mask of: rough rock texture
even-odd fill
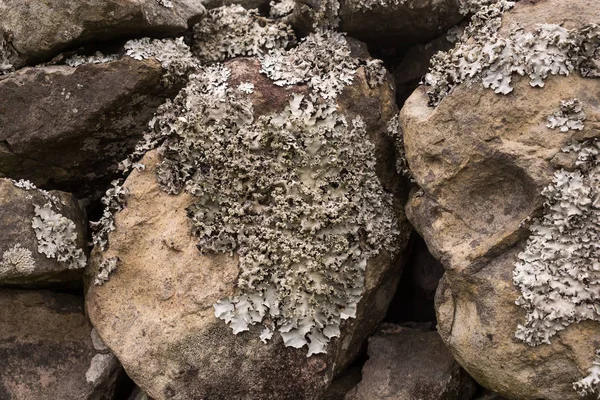
[[[475,383],[456,362],[443,343],[436,331],[424,332],[385,323],[380,331],[369,339],[368,354],[369,358],[363,368],[362,379],[355,389],[346,394],[345,400],[411,400],[415,399],[428,400],[457,400],[470,399],[475,391]]]
[[[104,258],[116,256],[120,259],[119,267],[103,285],[90,287],[87,293],[87,308],[91,319],[101,336],[118,357],[133,380],[153,398],[160,400],[198,398],[225,399],[266,398],[289,399],[315,398],[327,387],[333,376],[341,372],[357,354],[364,339],[369,336],[383,317],[396,285],[402,260],[391,264],[388,255],[382,254],[370,260],[366,266],[365,291],[358,307],[356,319],[345,320],[341,327],[342,337],[330,341],[327,354],[318,354],[307,358],[305,349],[286,348],[278,332],[267,345],[259,340],[260,326],[250,326],[249,331],[234,335],[229,326],[215,317],[213,305],[219,300],[233,295],[239,272],[236,255],[217,253],[200,254],[197,249],[198,239],[190,235],[191,224],[185,210],[194,199],[188,194],[169,195],[160,188],[156,180],[155,168],[160,156],[155,152],[149,152],[141,161],[147,168],[143,171],[133,171],[125,183],[127,206],[115,216],[116,230],[109,235],[110,248],[104,253],[95,250],[89,273],[91,279]],[[354,83],[339,96],[340,109],[349,115],[363,115],[378,149],[388,151],[386,143],[377,141],[378,131],[394,113],[393,94],[388,85],[369,88],[363,70],[359,69]],[[253,59],[238,59],[226,64],[231,71],[229,86],[235,88],[242,82],[252,83],[253,91],[249,95],[257,115],[281,111],[294,92],[306,93],[306,86],[278,87],[258,72],[260,65]],[[402,241],[406,241],[408,230],[400,216]]]
[[[119,38],[147,36],[176,35],[182,33],[192,24],[198,21],[205,12],[202,2],[189,0],[172,0],[172,7],[161,6],[161,1],[151,0],[85,0],[74,2],[65,2],[61,0],[50,0],[33,4],[25,0],[5,0],[0,3],[0,36],[6,39],[10,63],[16,68],[48,60],[62,51],[89,42],[101,42]]]
[[[544,199],[541,191],[552,182],[556,169],[574,169],[572,156],[560,150],[569,142],[598,136],[600,82],[575,75],[567,77],[548,77],[543,89],[531,87],[527,79],[515,79],[513,94],[504,97],[478,85],[459,85],[435,109],[427,107],[427,97],[421,88],[408,99],[401,113],[408,162],[421,189],[413,195],[407,209],[409,219],[424,238],[433,255],[441,261],[447,271],[437,291],[436,305],[440,334],[460,364],[482,385],[510,399],[579,399],[572,384],[584,377],[592,364],[595,351],[600,345],[600,324],[588,321],[572,324],[549,340],[551,344],[532,347],[515,338],[518,324],[524,324],[526,312],[514,303],[521,294],[513,282],[513,270],[529,234],[526,218],[540,216]],[[581,1],[541,1],[520,3],[503,18],[502,32],[517,24],[529,31],[538,22],[561,24],[570,29],[598,21],[597,2]],[[587,122],[583,130],[562,132],[547,127],[548,116],[556,112],[562,100],[578,98],[584,106]]]
[[[326,24],[339,19],[339,30],[345,32],[350,36],[371,43],[404,46],[415,43],[422,43],[434,39],[442,34],[449,28],[460,22],[463,17],[459,11],[459,2],[455,0],[421,0],[379,1],[348,0],[339,2],[337,17],[333,16],[326,17]],[[328,8],[337,3],[323,0],[308,1],[297,1],[292,23],[303,31],[311,28],[317,19],[322,18],[321,14],[324,7]],[[325,14],[332,14],[328,9]]]
[[[88,239],[86,216],[78,201],[70,194],[56,191],[48,192],[42,192],[36,189],[19,188],[10,179],[0,179],[0,285],[17,285],[30,287],[58,285],[70,282],[74,283],[81,279],[83,270],[82,266],[65,262],[59,262],[56,257],[51,257],[39,251],[41,243],[35,234],[41,231],[34,229],[33,222],[36,217],[36,206],[43,207],[47,204],[52,203],[54,212],[59,214],[71,221],[76,237],[73,250],[83,256]]]
[[[205,7],[208,10],[223,6],[227,6],[229,5],[236,4],[240,5],[246,9],[258,9],[262,11],[266,10],[269,6],[270,0],[203,0],[202,3]]]
[[[50,187],[73,192],[79,197],[93,195],[98,186],[107,186],[116,171],[116,164],[127,156],[140,139],[153,113],[166,97],[175,93],[177,88],[166,88],[160,84],[163,71],[161,64],[154,60],[137,61],[127,57],[121,60],[102,64],[87,64],[74,68],[66,66],[55,66],[24,69],[0,78],[0,175],[16,179],[28,179],[40,187]]]
[[[26,291],[3,289],[0,293],[0,381],[0,398],[14,400],[44,400],[48,399],[75,400],[112,400],[114,385],[121,368],[113,355],[93,342],[91,333],[92,328],[84,313],[83,299],[75,296],[44,291]]]

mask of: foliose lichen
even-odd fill
[[[574,389],[580,394],[578,395],[585,396],[595,394],[600,398],[600,350],[597,350],[596,354],[596,358],[593,362],[592,367],[588,371],[588,375],[584,378],[578,381],[573,384]]]
[[[187,76],[197,68],[199,64],[198,60],[192,56],[189,46],[184,41],[183,36],[175,39],[154,39],[146,38],[131,40],[124,44],[125,54],[133,59],[140,60],[153,58],[160,62],[165,72],[162,80],[168,85],[185,82]]]
[[[119,257],[109,257],[104,259],[98,268],[98,272],[94,281],[94,285],[100,286],[109,281],[110,275],[117,270],[119,261]]]
[[[54,211],[52,203],[49,202],[42,206],[35,205],[35,215],[32,220],[32,224],[38,243],[38,252],[65,264],[70,269],[77,269],[84,268],[86,264],[86,257],[82,249],[77,246],[77,229],[73,221]]]
[[[600,32],[598,26],[593,24],[580,29],[568,30],[558,25],[550,24],[539,24],[532,31],[528,32],[521,28],[513,28],[507,37],[501,37],[498,32],[502,22],[502,14],[513,6],[513,2],[501,0],[481,8],[473,17],[460,42],[451,51],[438,53],[431,59],[431,68],[423,81],[430,99],[430,105],[435,106],[458,85],[466,81],[480,82],[484,87],[494,89],[495,93],[508,94],[513,90],[511,83],[513,74],[529,77],[531,86],[543,88],[545,79],[550,75],[568,75],[576,71],[585,76],[592,76],[598,73],[599,57],[600,53],[597,48]]]
[[[389,8],[405,4],[407,0],[350,0],[346,2],[355,9],[365,12],[374,8]]]
[[[412,181],[414,180],[407,161],[406,156],[403,133],[401,128],[399,114],[396,114],[388,123],[387,128],[387,132],[388,136],[392,138],[394,142],[396,149],[396,170],[399,174],[408,178]]]
[[[11,72],[14,68],[11,60],[13,53],[12,49],[6,38],[4,33],[0,30],[0,74]]]
[[[566,132],[570,130],[582,130],[584,126],[585,116],[582,103],[577,99],[561,100],[559,110],[548,117],[548,122],[547,127],[554,129],[558,129],[562,132]]]
[[[124,180],[115,180],[111,183],[111,187],[106,192],[101,201],[104,206],[103,215],[98,221],[90,221],[90,226],[93,230],[92,239],[94,245],[99,247],[102,250],[106,250],[108,246],[108,234],[115,230],[114,219],[115,213],[122,210],[126,204],[126,199],[127,191],[122,185]]]
[[[0,259],[0,277],[15,275],[15,274],[22,275],[29,275],[35,271],[35,262],[32,253],[29,249],[21,247],[21,244],[18,243],[11,248],[5,251]]]
[[[77,67],[81,65],[88,64],[98,64],[110,62],[115,61],[119,59],[119,54],[113,54],[105,55],[98,51],[91,55],[84,56],[76,54],[65,60],[65,64],[72,67]]]
[[[270,18],[282,18],[288,15],[292,14],[295,6],[295,0],[273,0],[269,3],[270,7],[269,14]]]
[[[203,61],[216,62],[239,56],[254,56],[280,48],[286,48],[295,43],[295,36],[290,26],[284,23],[271,20],[260,16],[257,10],[247,10],[239,5],[235,4],[209,10],[206,17],[199,23],[194,26],[194,43],[193,50],[195,55]]]
[[[600,234],[600,140],[593,140],[568,146],[563,151],[577,153],[576,169],[572,171],[562,169],[556,172],[553,181],[542,193],[546,198],[543,217],[534,220],[530,228],[531,234],[514,270],[514,284],[519,287],[521,294],[516,303],[527,311],[526,322],[517,328],[516,337],[532,346],[550,343],[550,338],[570,325],[586,320],[600,321]]]
[[[170,0],[156,0],[158,4],[166,8],[173,8],[173,2]]]

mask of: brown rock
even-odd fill
[[[529,231],[522,223],[526,218],[538,215],[544,200],[541,191],[552,181],[556,165],[568,163],[556,157],[568,142],[598,136],[600,81],[571,76],[551,76],[546,80],[544,88],[532,88],[526,79],[515,79],[514,92],[506,96],[496,94],[478,84],[459,86],[435,108],[428,108],[425,92],[420,88],[408,99],[401,113],[408,162],[421,189],[413,195],[407,208],[408,218],[424,238],[433,255],[445,266],[446,272],[437,291],[436,306],[440,335],[459,363],[482,385],[509,399],[580,399],[571,384],[583,377],[591,366],[596,348],[600,347],[600,326],[589,321],[571,325],[551,339],[552,344],[531,347],[515,338],[517,324],[525,322],[525,311],[514,304],[521,293],[512,281],[518,253],[523,250]],[[597,8],[586,1],[542,1],[521,3],[503,17],[502,35],[516,25],[530,31],[536,23],[566,23],[570,29],[597,20],[594,14]],[[564,132],[547,128],[547,117],[557,110],[561,100],[578,98],[584,105],[587,118],[584,130]]]
[[[97,187],[106,187],[115,174],[117,163],[127,156],[139,140],[155,110],[168,96],[176,94],[176,88],[166,89],[160,83],[163,68],[154,60],[137,61],[127,57],[118,61],[102,64],[88,64],[74,68],[63,66],[28,68],[0,78],[0,175],[16,179],[29,179],[39,187],[50,187],[73,192],[79,197],[93,195]]]
[[[43,287],[70,284],[80,285],[83,269],[70,269],[68,264],[46,256],[38,251],[39,243],[36,237],[36,233],[32,225],[36,205],[42,207],[49,202],[48,195],[58,200],[53,208],[55,212],[62,215],[72,221],[75,227],[77,236],[76,244],[79,249],[85,253],[88,241],[87,230],[87,224],[85,213],[76,199],[68,193],[53,191],[45,194],[35,189],[28,190],[16,187],[9,179],[0,179],[0,285],[5,286]],[[25,252],[30,256],[26,259],[22,259],[21,265],[9,264],[10,253],[16,250]]]
[[[198,21],[205,11],[201,1],[181,0],[173,0],[173,8],[167,8],[155,0],[85,0],[73,2],[66,2],[59,0],[51,0],[33,3],[22,0],[4,0],[0,5],[0,36],[4,36],[8,44],[10,62],[17,68],[49,60],[65,49],[89,42],[100,42],[130,37],[149,36],[171,36],[183,33],[189,25]]]
[[[94,348],[91,337],[92,328],[84,314],[83,299],[75,296],[44,291],[0,290],[0,383],[0,398],[14,400],[45,400],[50,399],[73,400],[111,400],[116,379],[120,369],[115,357],[106,350],[100,351]]]
[[[345,400],[411,400],[415,399],[426,400],[463,400],[470,399],[476,390],[474,382],[456,362],[435,331],[427,332],[404,328],[386,323],[377,334],[369,339],[368,360],[364,366],[360,383],[346,395]]]
[[[366,270],[365,290],[355,319],[347,320],[342,326],[342,336],[330,342],[327,353],[306,357],[306,349],[286,348],[277,333],[268,344],[261,343],[258,336],[261,328],[253,325],[249,331],[234,335],[230,327],[214,316],[213,303],[233,293],[239,272],[236,255],[198,253],[197,239],[190,235],[191,224],[185,209],[194,201],[190,194],[168,195],[156,183],[155,166],[160,157],[154,150],[144,156],[145,171],[133,171],[124,184],[129,191],[126,208],[116,214],[116,230],[109,235],[110,247],[105,253],[94,250],[88,275],[94,276],[100,263],[108,257],[119,257],[119,268],[103,286],[90,286],[87,295],[87,307],[89,315],[100,335],[121,361],[131,378],[150,396],[158,400],[199,398],[222,399],[311,399],[321,394],[335,376],[345,369],[360,350],[361,344],[382,320],[397,283],[402,260],[390,263],[389,254],[382,253],[369,261]],[[307,91],[305,86],[278,87],[259,73],[259,62],[251,59],[236,59],[227,64],[231,72],[229,87],[236,87],[240,81],[254,84],[254,92],[249,95],[257,115],[278,112],[289,100],[289,93]],[[367,97],[356,97],[367,86],[363,72],[359,70],[355,89],[350,88],[339,99],[341,109],[352,115],[351,107],[361,108],[351,101],[366,101],[360,112],[373,135],[378,135],[376,127],[386,125],[380,119],[394,114],[393,94],[387,84],[370,90],[374,97],[370,103]],[[406,241],[408,228],[401,219],[402,241]]]

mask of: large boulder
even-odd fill
[[[19,182],[0,178],[0,286],[13,285],[33,287],[73,284],[79,286],[86,260],[88,238],[86,215],[79,202],[71,194],[56,191],[48,192],[36,189],[31,183],[23,181]]]
[[[435,298],[440,335],[460,364],[482,385],[510,399],[580,399],[572,385],[587,375],[600,342],[600,324],[589,320],[597,320],[597,274],[598,252],[585,243],[588,228],[593,238],[598,190],[593,156],[584,155],[596,145],[567,145],[600,136],[598,129],[600,81],[582,77],[592,75],[598,35],[583,28],[600,20],[598,1],[568,1],[520,2],[503,15],[498,33],[493,26],[449,56],[454,67],[444,67],[455,77],[445,82],[455,86],[421,87],[406,101],[401,117],[407,159],[420,190],[414,193],[407,207],[407,215],[446,270]],[[490,62],[477,58],[478,40],[497,48],[498,57]],[[432,75],[428,83],[442,82]],[[529,75],[521,79],[512,71]],[[459,81],[470,74],[476,78]],[[583,105],[584,119],[578,105]]]
[[[342,286],[363,286],[359,303],[341,299],[354,294],[342,291],[337,283],[327,287],[345,304],[331,309],[323,325],[331,341],[314,326],[309,336],[310,344],[307,358],[305,324],[313,325],[309,317],[300,321],[288,313],[289,329],[282,327],[276,304],[289,313],[288,304],[313,289],[314,279],[337,279],[332,269],[330,278],[319,278],[318,272],[298,287],[294,275],[303,276],[305,266],[314,262],[309,258],[280,273],[292,275],[276,284],[275,292],[265,292],[262,304],[269,304],[268,318],[263,318],[267,309],[255,301],[262,292],[253,292],[249,285],[261,288],[279,262],[286,263],[289,241],[286,225],[274,221],[287,211],[291,222],[297,209],[291,198],[272,210],[272,202],[287,199],[277,194],[291,176],[300,173],[299,185],[316,186],[326,199],[329,188],[318,182],[324,178],[312,174],[312,168],[327,168],[327,162],[337,163],[337,157],[359,156],[356,150],[366,149],[382,156],[364,162],[348,161],[332,176],[340,175],[330,188],[347,191],[345,180],[361,169],[375,179],[374,170],[389,170],[389,144],[382,134],[396,109],[388,80],[368,79],[364,68],[354,64],[342,35],[328,33],[324,36],[310,37],[299,48],[262,63],[255,59],[236,59],[223,65],[204,68],[175,99],[174,108],[159,118],[160,130],[179,132],[165,141],[158,151],[147,152],[141,162],[145,169],[134,170],[125,182],[125,203],[114,218],[115,230],[108,234],[108,250],[95,249],[90,264],[86,307],[92,323],[123,364],[129,375],[149,396],[158,400],[200,398],[223,399],[269,398],[286,399],[313,399],[323,392],[334,377],[346,368],[360,351],[361,345],[383,318],[398,281],[403,260],[400,255],[410,232],[397,201],[395,222],[388,220],[393,214],[391,198],[378,191],[381,184],[372,179],[370,189],[389,199],[370,206],[369,226],[362,227],[360,234],[370,235],[376,225],[383,242],[393,239],[395,255],[383,249],[366,260],[365,271]],[[205,196],[223,196],[220,208],[239,203],[239,196],[253,196],[265,219],[254,221],[253,212],[246,214],[244,226],[237,225],[243,210],[233,211],[226,228],[213,218],[223,212],[218,206],[202,217],[204,206],[218,205],[212,200],[200,200]],[[336,47],[331,67],[327,61],[301,71],[287,70],[293,63],[283,63],[280,57],[317,57],[323,44]],[[309,152],[299,158],[339,149],[347,152],[291,172],[285,170],[297,145]],[[269,185],[273,178],[282,186],[266,190],[272,197],[264,197],[258,187],[249,190],[246,185]],[[263,232],[278,224],[280,237],[264,243]],[[253,238],[252,248],[227,249],[231,243]],[[398,179],[383,175],[382,183],[394,191]],[[334,127],[345,131],[341,136],[318,136]],[[266,264],[277,248],[283,257],[273,266]],[[301,307],[305,310],[321,306],[317,296]],[[324,144],[336,138],[357,140],[344,145]],[[340,116],[353,123],[357,131],[346,131]],[[248,269],[248,251],[255,257],[257,268]],[[266,151],[281,151],[280,144],[291,152],[275,157]],[[342,208],[328,215],[334,221],[346,212]],[[315,226],[324,223],[315,207]],[[308,133],[315,139],[292,143]],[[243,296],[253,296],[252,305],[246,303]],[[348,264],[339,273],[358,267]],[[328,233],[316,228],[315,237]],[[328,73],[329,68],[340,68],[339,73]],[[349,80],[339,86],[338,76]],[[349,231],[344,240],[354,241]],[[291,148],[279,141],[285,137]],[[249,165],[259,161],[260,169]],[[299,240],[311,240],[297,233]],[[198,186],[215,182],[210,188]],[[322,262],[335,262],[328,256]],[[358,205],[361,194],[354,195]],[[318,78],[319,86],[310,87]]]
[[[130,37],[149,36],[164,36],[181,34],[190,26],[201,18],[205,11],[201,1],[183,0],[101,0],[85,0],[74,2],[67,2],[56,0],[32,3],[24,0],[5,0],[0,3],[0,61],[5,54],[8,64],[16,68],[49,60],[65,49],[92,42],[102,42]]]
[[[414,399],[427,400],[459,400],[470,399],[475,391],[475,384],[471,377],[458,365],[442,341],[436,331],[421,331],[390,324],[384,324],[377,334],[369,339],[368,354],[369,358],[362,370],[362,379],[356,387],[346,395],[345,400],[410,400]]]
[[[80,197],[95,196],[99,198],[98,189],[106,186],[115,177],[117,163],[126,157],[140,139],[157,107],[168,97],[177,94],[175,89],[161,85],[163,70],[160,63],[153,59],[139,60],[125,57],[120,60],[105,63],[85,64],[75,67],[65,66],[53,66],[24,69],[0,78],[0,175],[16,179],[28,179],[38,186],[69,191]]]
[[[82,297],[45,291],[23,291],[3,288],[0,292],[0,359],[0,395],[1,399],[22,400],[40,400],[53,399],[76,400],[112,400],[117,379],[122,370],[117,360],[97,337],[85,315]]]

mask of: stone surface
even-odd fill
[[[58,261],[39,252],[39,242],[32,224],[35,215],[35,206],[43,206],[49,202],[48,195],[59,201],[54,207],[54,211],[64,216],[73,222],[77,235],[76,244],[78,248],[85,253],[86,246],[89,239],[87,232],[87,224],[85,213],[76,199],[68,193],[53,191],[45,194],[35,189],[28,189],[18,188],[10,179],[0,179],[0,286],[15,285],[29,287],[38,287],[68,284],[74,284],[78,285],[84,269],[71,269],[67,263]],[[21,249],[30,257],[23,258],[20,263],[9,264],[10,253],[17,248]]]
[[[92,286],[88,289],[86,306],[91,319],[100,335],[121,361],[129,375],[148,395],[157,400],[199,398],[224,399],[266,398],[289,399],[314,398],[324,391],[333,377],[343,371],[357,355],[365,338],[369,336],[382,319],[396,286],[403,260],[391,263],[388,255],[383,253],[367,262],[365,290],[357,311],[357,318],[342,323],[342,338],[331,340],[327,353],[307,357],[306,350],[285,347],[278,332],[268,344],[261,343],[258,334],[262,328],[254,326],[236,336],[224,322],[215,318],[213,304],[223,298],[233,294],[239,272],[236,255],[199,253],[197,247],[198,239],[190,235],[191,224],[185,209],[193,202],[189,194],[168,195],[157,185],[155,171],[159,155],[152,150],[142,161],[146,166],[145,171],[133,171],[124,184],[128,191],[126,208],[116,214],[116,230],[109,235],[110,248],[104,253],[94,250],[89,270],[90,280],[94,276],[99,264],[108,257],[118,257],[120,261],[118,269],[103,286]],[[386,141],[376,139],[385,125],[385,120],[395,114],[393,94],[388,85],[369,88],[363,70],[359,69],[354,84],[346,89],[338,99],[341,109],[350,115],[357,112],[364,117],[368,130],[385,156],[389,154]],[[293,92],[306,93],[306,86],[276,87],[266,76],[258,74],[260,64],[254,59],[237,59],[226,64],[231,71],[229,86],[235,88],[241,82],[251,82],[255,90],[249,95],[258,116],[282,110]],[[408,228],[400,215],[403,242],[407,240]],[[385,169],[383,157],[378,168]],[[398,179],[387,180],[392,187]]]
[[[446,272],[437,291],[436,306],[440,335],[458,361],[480,384],[510,399],[579,399],[572,384],[585,376],[593,361],[595,349],[600,346],[600,325],[589,321],[571,325],[549,340],[553,343],[532,347],[515,338],[517,325],[525,322],[525,311],[514,304],[521,292],[512,284],[515,265],[528,237],[527,218],[539,216],[543,202],[542,190],[551,183],[556,169],[573,167],[567,155],[560,151],[569,142],[598,136],[600,81],[582,78],[575,74],[568,77],[549,76],[543,88],[532,88],[526,78],[514,79],[514,92],[507,96],[499,95],[478,85],[460,85],[435,108],[428,107],[426,94],[420,88],[409,98],[401,113],[408,162],[421,189],[414,193],[406,210],[409,219],[424,238],[433,255],[445,266]],[[579,1],[566,3],[558,1],[521,2],[503,18],[502,32],[507,32],[516,25],[531,30],[536,23],[565,23],[569,29],[598,20],[596,2]],[[563,132],[547,128],[548,119],[558,108],[561,100],[578,98],[584,105],[587,118],[584,130]]]
[[[404,328],[390,324],[384,324],[379,332],[369,339],[368,359],[363,368],[362,379],[356,387],[346,395],[345,400],[411,400],[415,399],[428,400],[459,400],[470,399],[475,391],[475,383],[454,359],[443,343],[436,331],[426,332]]]
[[[40,187],[47,187],[73,192],[79,197],[98,196],[98,188],[104,191],[116,172],[117,163],[126,157],[140,139],[153,113],[165,98],[176,93],[176,88],[166,88],[161,85],[162,67],[156,60],[137,61],[126,57],[121,60],[102,64],[88,64],[77,67],[57,66],[24,69],[0,78],[0,175],[16,179],[28,179]]]
[[[189,0],[173,0],[171,9],[161,5],[161,1],[151,0],[85,0],[74,2],[66,2],[59,0],[32,3],[24,0],[5,0],[0,3],[0,36],[4,36],[8,45],[10,63],[16,68],[47,61],[65,49],[92,42],[104,42],[116,39],[145,36],[164,36],[181,34],[192,24],[198,21],[205,12],[202,2]]]
[[[75,296],[44,291],[26,291],[7,289],[1,289],[0,294],[0,383],[0,398],[10,400],[44,400],[48,399],[81,400],[111,400],[115,382],[121,369],[115,357],[106,351],[100,352],[94,348],[90,334],[92,328],[84,313],[83,299]],[[88,376],[96,378],[93,383],[89,381]],[[100,358],[105,359],[103,363],[97,363]]]
[[[460,22],[464,16],[459,13],[459,0],[436,0],[378,1],[349,0],[339,2],[339,30],[345,32],[350,36],[367,42],[376,46],[384,44],[388,46],[392,44],[398,47],[427,42],[441,35],[449,28]],[[314,22],[315,14],[313,10],[317,10],[321,7],[322,1],[297,1],[292,22],[296,27],[302,30],[310,30]]]

